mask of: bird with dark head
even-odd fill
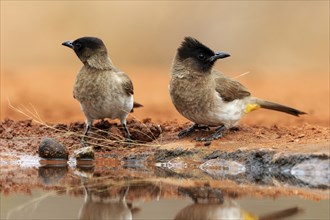
[[[240,83],[213,69],[215,63],[218,59],[222,59],[231,56],[223,52],[215,52],[197,40],[191,37],[186,37],[177,51],[172,64],[170,86],[170,95],[173,103],[179,113],[194,123],[191,127],[179,133],[179,137],[183,137],[188,135],[194,130],[211,126],[218,126],[216,132],[205,138],[196,138],[196,140],[209,141],[220,138],[223,134],[223,131],[229,128],[236,127],[240,119],[247,113],[260,108],[264,108],[282,112],[297,116],[305,113],[296,109],[279,104],[267,101],[251,96],[250,92]]]
[[[101,39],[94,37],[84,37],[71,41],[67,41],[61,44],[74,50],[74,51],[83,64],[84,64],[77,76],[75,81],[73,94],[75,99],[79,100],[82,110],[86,117],[86,127],[82,141],[91,127],[94,120],[107,118],[114,119],[119,119],[124,129],[126,138],[130,140],[130,133],[126,125],[126,119],[128,115],[133,109],[133,107],[138,107],[143,106],[133,101],[133,85],[130,79],[126,74],[115,67],[108,55],[107,49]]]
[[[215,53],[209,48],[202,44],[198,41],[195,39],[188,37],[182,42],[181,46],[178,50],[178,59],[182,62],[186,62],[187,64],[186,65],[194,69],[198,72],[201,73],[205,73],[211,70],[217,59],[225,58],[231,55],[228,55],[230,54],[219,52],[220,53]]]

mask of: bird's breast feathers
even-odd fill
[[[133,107],[133,98],[132,94],[128,94],[124,89],[123,84],[122,77],[118,77],[115,73],[111,73],[102,71],[97,73],[86,73],[81,71],[78,75],[75,83],[74,90],[74,95],[81,105],[86,116],[94,119],[105,118],[118,118],[122,117],[121,115],[126,115],[130,112]]]

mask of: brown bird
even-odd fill
[[[119,119],[125,131],[126,138],[130,140],[130,133],[126,125],[126,119],[128,115],[133,109],[133,107],[139,107],[143,105],[133,102],[133,85],[130,79],[126,74],[115,67],[108,55],[107,49],[101,39],[94,37],[83,37],[72,41],[67,41],[61,44],[74,50],[74,51],[83,64],[84,64],[77,76],[75,81],[73,95],[80,103],[82,110],[86,117],[86,127],[82,141],[92,126],[93,120],[98,119],[110,118],[111,119]]]
[[[186,37],[178,49],[172,64],[170,86],[170,93],[172,101],[179,113],[194,123],[191,127],[179,133],[179,137],[184,137],[191,133],[192,131],[210,126],[219,126],[214,134],[205,138],[196,138],[196,140],[209,141],[220,138],[224,130],[235,127],[243,116],[248,113],[259,108],[264,108],[282,112],[297,116],[306,113],[296,109],[275,103],[267,101],[251,96],[250,92],[240,83],[213,69],[216,60],[229,57],[229,54],[221,52],[215,52],[195,39],[190,37]]]

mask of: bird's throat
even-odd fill
[[[109,58],[105,56],[91,56],[87,61],[88,66],[89,66],[96,69],[103,70],[111,70],[113,69],[113,65],[110,59],[111,58]]]

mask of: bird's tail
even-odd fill
[[[133,108],[136,108],[143,107],[143,105],[139,103],[135,102],[133,104]]]
[[[275,103],[267,101],[260,99],[256,99],[256,104],[260,106],[262,108],[278,111],[282,112],[296,116],[298,116],[302,114],[306,114],[306,113],[296,109],[290,107]]]
[[[133,109],[135,108],[143,107],[143,105],[134,101],[133,104],[133,108],[132,107],[131,113],[135,111]]]

